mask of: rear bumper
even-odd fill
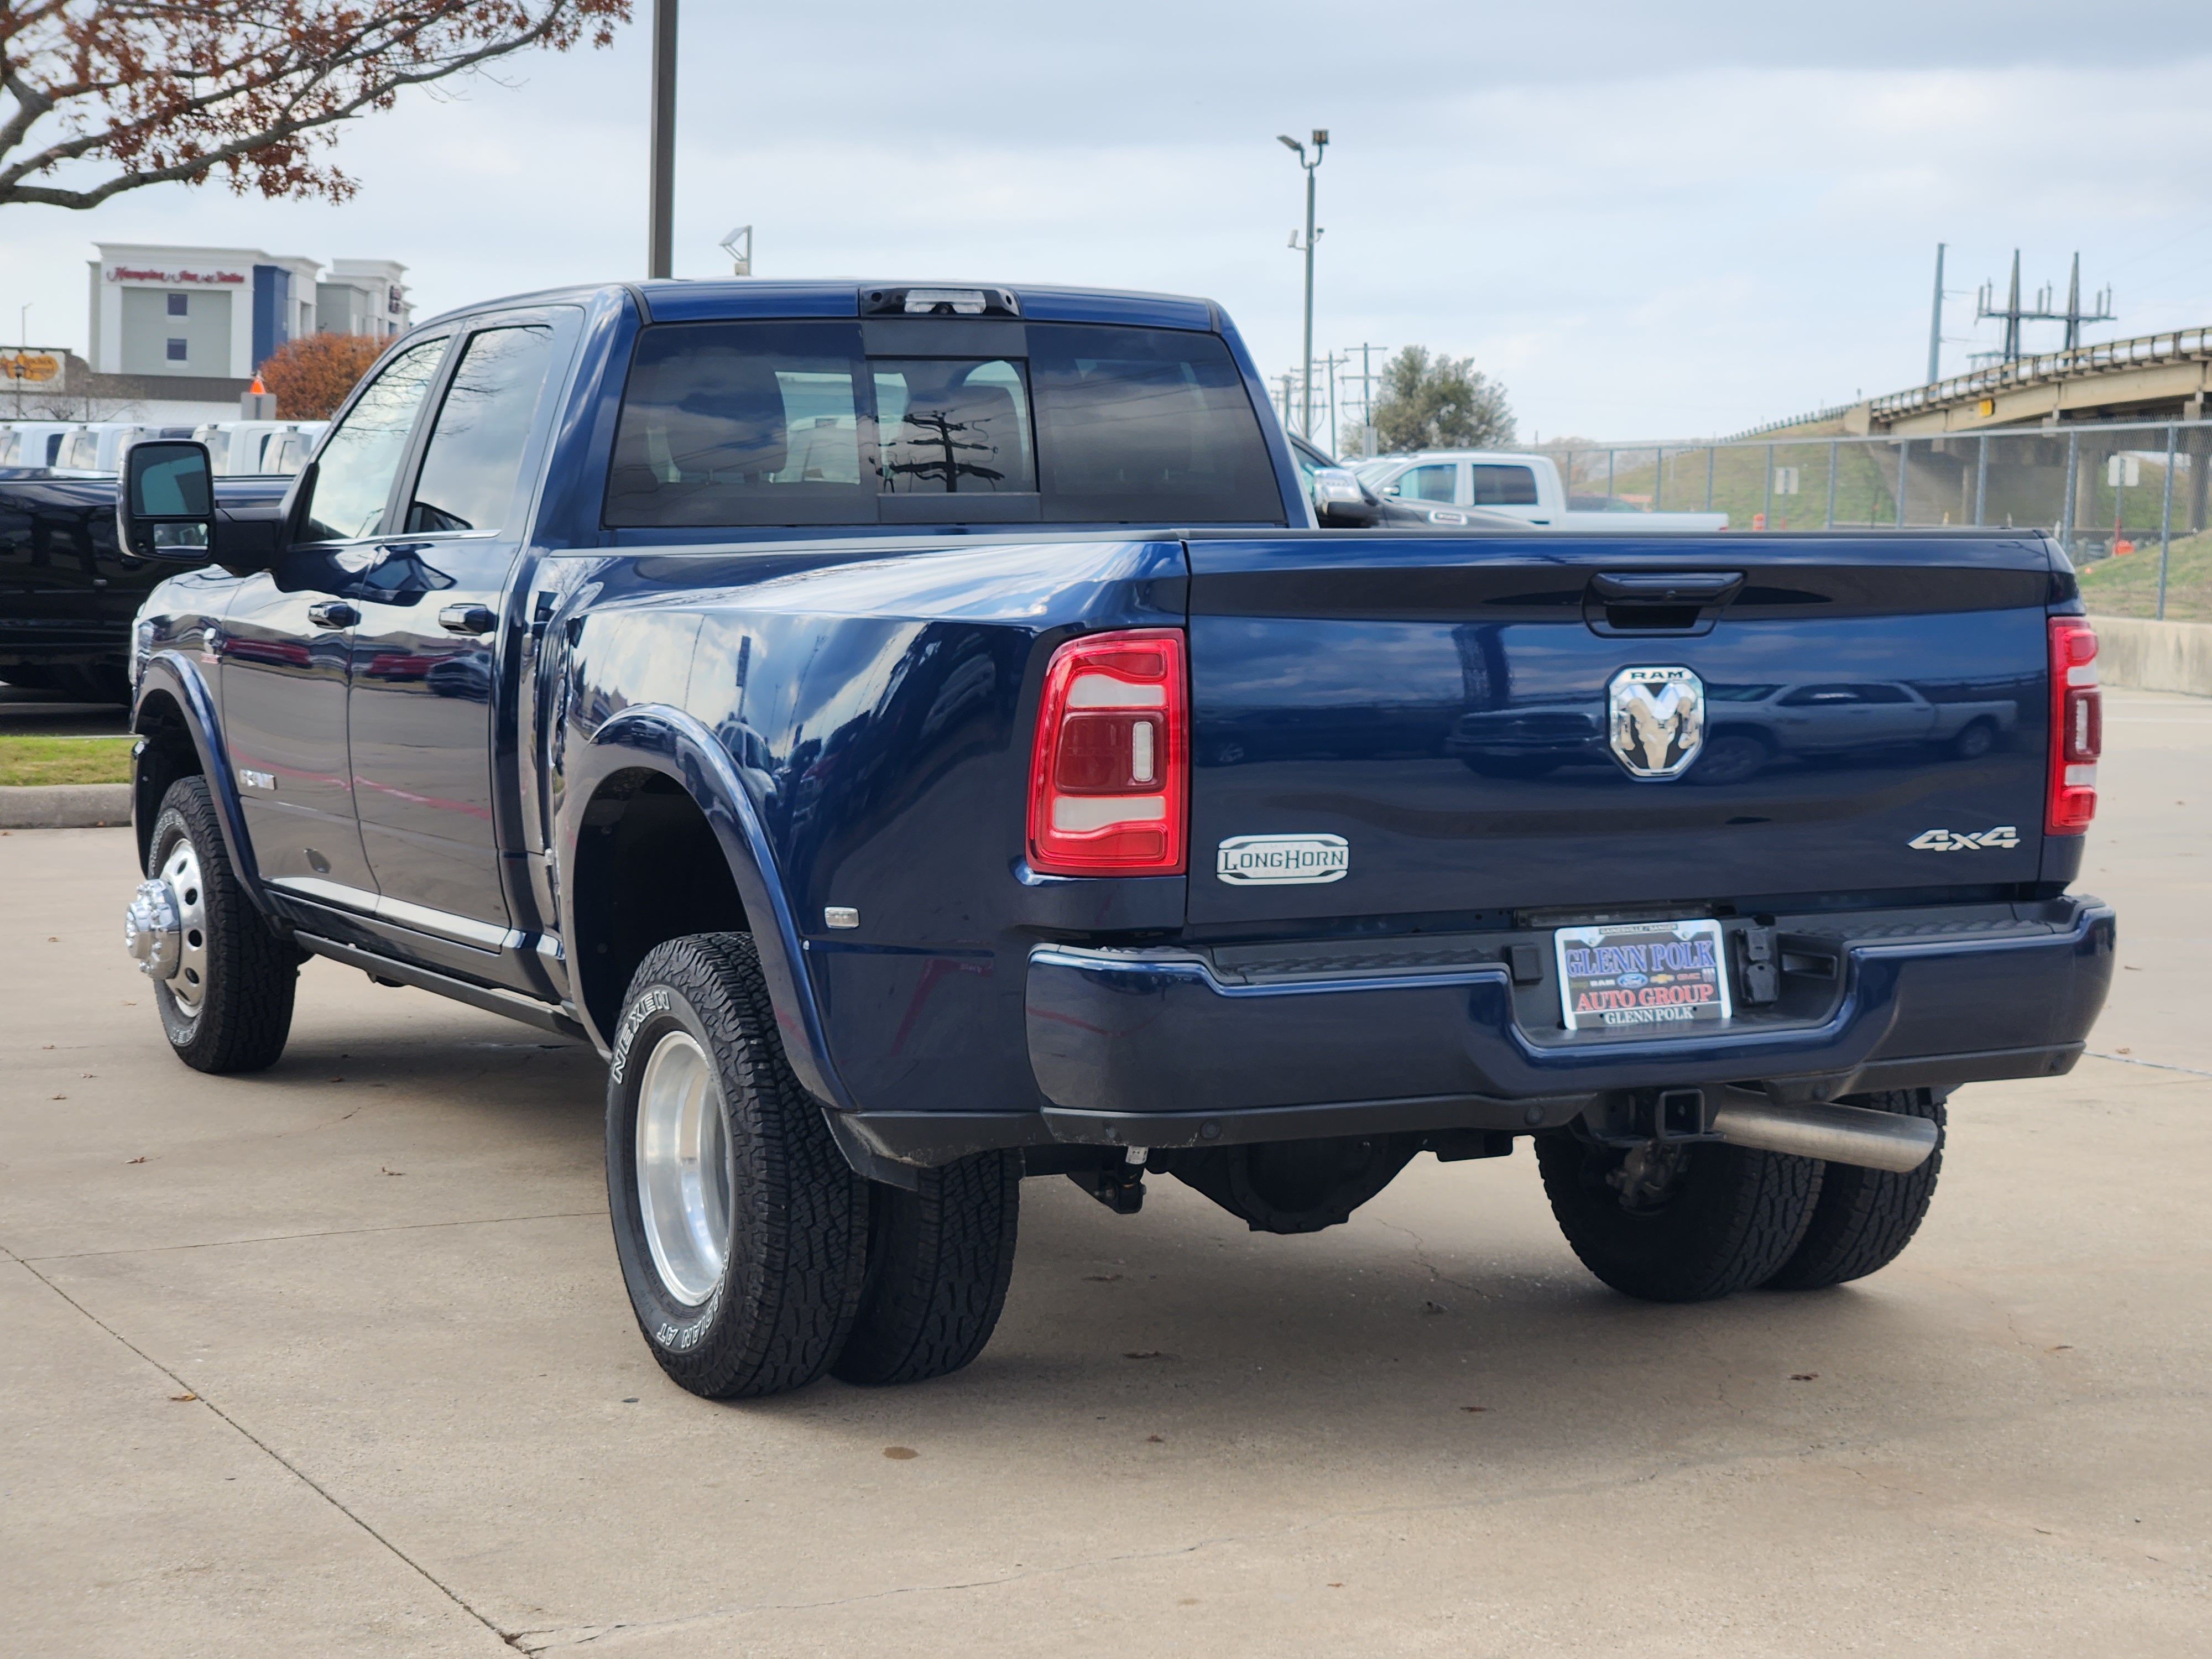
[[[1498,959],[1413,969],[1238,980],[1204,952],[1182,949],[1101,950],[1048,945],[1030,954],[1026,1000],[1028,1042],[1047,1127],[1060,1141],[1170,1146],[1441,1127],[1528,1130],[1564,1125],[1607,1091],[1729,1085],[1760,1088],[1779,1101],[1826,1099],[1867,1091],[2063,1073],[2071,1067],[2103,1003],[2112,970],[2114,913],[2096,899],[2069,898],[2033,907],[2037,915],[2008,924],[1949,922],[1935,912],[1917,926],[1836,936],[1836,992],[1817,1018],[1746,1018],[1729,1030],[1694,1037],[1577,1040],[1535,1026],[1530,997]]]

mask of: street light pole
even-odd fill
[[[1316,174],[1329,140],[1327,130],[1311,130],[1312,159],[1308,159],[1307,146],[1286,135],[1279,135],[1279,141],[1293,151],[1306,175],[1306,212],[1304,245],[1304,283],[1302,421],[1301,434],[1310,442],[1312,433],[1312,362],[1314,277],[1314,248],[1318,232],[1316,226]],[[1294,232],[1290,244],[1295,251],[1301,246]]]
[[[666,278],[672,276],[672,211],[677,72],[678,0],[653,0],[653,32],[648,224],[648,278]]]

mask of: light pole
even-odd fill
[[[1329,140],[1327,130],[1315,129],[1310,133],[1311,159],[1308,159],[1307,146],[1286,135],[1279,135],[1279,141],[1295,153],[1306,176],[1306,210],[1304,238],[1302,249],[1297,233],[1293,231],[1289,246],[1295,251],[1302,251],[1304,257],[1304,285],[1302,420],[1302,434],[1310,441],[1312,432],[1312,362],[1315,242],[1318,234],[1315,222],[1316,204],[1315,175]]]
[[[653,31],[648,219],[648,278],[665,278],[672,276],[672,211],[677,75],[678,0],[653,0]]]

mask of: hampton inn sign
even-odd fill
[[[244,380],[275,350],[290,340],[317,331],[386,335],[403,331],[412,318],[403,281],[405,267],[391,261],[335,260],[326,276],[319,262],[252,250],[97,244],[100,258],[91,263],[90,361],[97,373]]]

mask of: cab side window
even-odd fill
[[[543,325],[483,329],[471,338],[441,405],[404,526],[407,533],[500,531],[513,504],[525,452],[551,360],[552,331]]]
[[[305,519],[305,541],[355,540],[376,534],[416,418],[448,343],[441,337],[412,346],[385,367],[322,447]]]
[[[1395,481],[1401,499],[1449,504],[1455,501],[1457,466],[1455,463],[1423,465],[1410,469]]]

